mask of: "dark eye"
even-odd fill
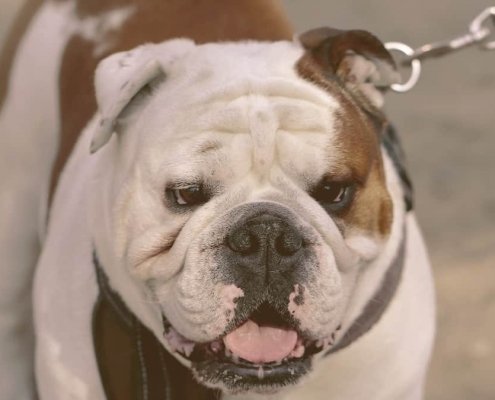
[[[203,185],[194,185],[190,186],[181,188],[171,188],[167,189],[168,195],[172,197],[176,205],[181,206],[193,206],[202,204],[207,202],[209,198],[208,194],[203,189]]]
[[[310,192],[311,196],[323,206],[331,211],[340,211],[347,207],[352,201],[355,190],[352,184],[340,182],[334,182],[324,179]]]

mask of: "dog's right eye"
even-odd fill
[[[310,193],[312,197],[322,205],[327,211],[334,212],[344,211],[352,202],[355,192],[355,185],[342,182],[335,182],[324,178]]]
[[[207,202],[209,198],[208,194],[204,190],[202,185],[194,185],[190,186],[181,188],[171,188],[167,189],[168,197],[172,197],[175,205],[183,207],[189,207],[199,205]]]

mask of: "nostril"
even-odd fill
[[[276,251],[281,255],[286,256],[290,256],[298,252],[302,247],[302,237],[295,232],[282,232],[275,240],[274,246]]]
[[[229,248],[235,252],[243,254],[250,254],[255,252],[259,249],[259,244],[256,236],[247,229],[238,229],[229,236],[227,242]]]

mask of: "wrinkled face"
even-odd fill
[[[128,268],[119,273],[129,274],[144,288],[149,306],[159,311],[163,344],[191,369],[202,383],[233,392],[249,390],[264,392],[295,383],[312,368],[312,364],[336,343],[351,323],[351,304],[359,304],[356,282],[360,275],[381,256],[390,234],[393,209],[386,181],[377,132],[357,102],[338,85],[319,86],[303,61],[303,51],[296,43],[196,45],[163,66],[165,78],[155,82],[148,99],[129,113],[115,143],[121,156],[112,183],[112,238],[118,259]]]

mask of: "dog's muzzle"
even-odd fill
[[[302,305],[306,300],[303,288],[318,278],[319,261],[315,249],[317,242],[316,233],[289,209],[272,202],[260,202],[241,205],[219,219],[219,226],[212,224],[211,231],[216,235],[206,233],[202,249],[214,249],[213,277],[218,278],[224,286],[233,286],[243,293],[235,301],[235,313],[220,336],[208,342],[193,342],[182,336],[164,316],[164,326],[165,336],[171,347],[191,362],[196,375],[201,381],[211,385],[227,387],[231,392],[250,390],[264,392],[295,383],[311,369],[312,356],[330,348],[336,340],[340,327],[335,320],[334,331],[323,337],[317,337],[301,328],[300,321],[291,311],[290,304]],[[210,242],[208,236],[218,236],[222,238],[214,242]]]

